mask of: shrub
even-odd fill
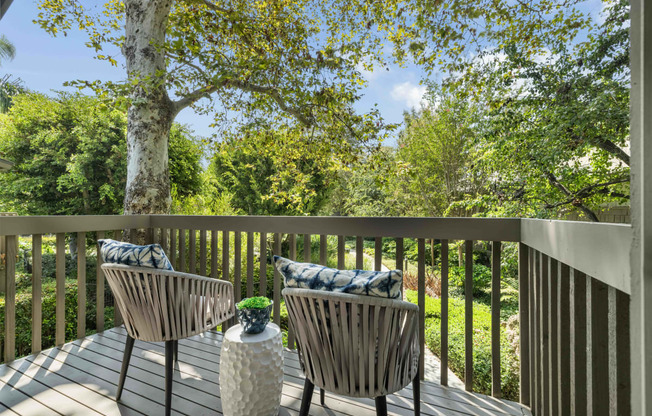
[[[32,322],[32,300],[31,287],[16,294],[16,357],[31,354]],[[47,349],[55,345],[56,323],[55,307],[56,309],[55,281],[49,279],[43,281],[42,292],[42,348]],[[77,282],[73,280],[67,280],[65,286],[65,341],[70,341],[77,338]],[[87,301],[86,310],[86,334],[93,334],[96,329],[96,310],[94,301]],[[5,301],[4,297],[0,297],[0,350],[4,350]],[[111,328],[113,320],[113,307],[105,307],[105,327]]]
[[[485,305],[474,302],[473,311],[473,327],[474,331],[473,342],[473,391],[486,394],[491,394],[491,309]],[[465,370],[465,310],[464,299],[449,298],[449,346],[448,350],[449,366],[454,373],[463,379]],[[501,388],[503,397],[510,400],[518,400],[519,388],[519,358],[508,338],[505,326],[501,324]],[[437,355],[441,355],[441,299],[426,297],[425,310],[426,317],[425,328],[426,333],[425,340],[427,347]],[[417,303],[417,292],[408,290],[406,294],[410,302]]]

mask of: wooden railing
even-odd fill
[[[154,215],[150,216],[88,217],[32,217],[0,218],[0,238],[7,240],[8,248],[18,236],[32,235],[33,295],[38,300],[40,287],[39,254],[40,235],[57,234],[57,308],[56,345],[64,343],[64,308],[65,258],[64,233],[77,233],[78,241],[116,234],[113,230],[144,229],[148,240],[162,245],[176,269],[233,281],[237,302],[243,291],[247,296],[270,293],[274,301],[274,322],[280,323],[282,278],[276,271],[269,289],[266,276],[271,256],[282,252],[293,259],[310,262],[313,236],[318,239],[319,262],[326,265],[329,248],[335,249],[338,268],[345,267],[345,240],[355,240],[355,267],[364,268],[363,239],[374,239],[373,268],[381,269],[383,239],[394,239],[396,243],[395,269],[404,269],[404,239],[416,239],[418,250],[417,266],[420,337],[421,347],[425,349],[426,239],[435,239],[441,242],[441,384],[447,385],[449,315],[448,280],[449,275],[448,252],[452,241],[462,241],[465,254],[465,384],[467,390],[473,390],[473,246],[476,241],[490,241],[492,279],[491,310],[492,396],[501,397],[500,312],[501,255],[504,242],[519,242],[520,402],[531,407],[535,414],[600,414],[602,408],[616,407],[619,414],[628,414],[629,392],[628,312],[629,294],[629,247],[632,230],[627,226],[536,220],[465,218],[353,218],[331,217],[220,217]],[[5,361],[14,360],[15,318],[14,300],[15,296],[15,256],[9,256],[5,314]],[[85,335],[83,314],[85,310],[85,254],[78,250],[78,338]],[[40,351],[40,303],[33,302],[32,352]],[[97,304],[97,331],[104,330],[103,305]],[[97,271],[97,299],[103,299],[103,276]],[[289,329],[288,346],[294,349],[294,335]],[[610,374],[617,374],[617,380],[610,380]],[[303,252],[297,252],[303,240]]]

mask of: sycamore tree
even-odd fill
[[[477,53],[491,44],[519,38],[525,54],[536,53],[542,46],[537,36],[548,33],[561,37],[571,36],[582,25],[581,17],[572,6],[580,1],[528,0],[516,8],[511,0],[405,2],[400,0],[370,2],[365,0],[228,0],[108,0],[95,9],[81,0],[39,0],[41,11],[36,23],[54,36],[79,28],[89,34],[88,45],[97,52],[97,58],[126,68],[126,80],[120,84],[88,80],[77,85],[90,87],[103,97],[124,98],[128,111],[128,167],[124,213],[167,213],[170,208],[169,170],[167,160],[169,130],[177,114],[186,107],[215,114],[216,126],[223,128],[227,120],[240,119],[246,123],[261,118],[283,123],[293,120],[303,129],[319,131],[318,137],[324,149],[335,150],[351,135],[359,142],[373,142],[381,137],[384,126],[376,111],[360,115],[349,109],[361,94],[361,69],[382,68],[390,61],[404,62],[409,56],[432,70],[443,58],[448,69],[458,71],[464,56],[470,51],[459,46],[470,42]],[[392,58],[382,55],[390,44],[395,46]],[[348,131],[344,138],[336,132]]]

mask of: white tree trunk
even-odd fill
[[[125,39],[123,53],[126,59],[128,77],[130,81],[139,80],[141,86],[137,86],[131,95],[132,102],[128,112],[127,147],[128,151],[126,191],[124,205],[124,214],[152,214],[169,213],[171,204],[169,171],[168,164],[168,143],[170,130],[175,114],[161,74],[166,74],[165,58],[162,46],[165,39],[165,33],[172,0],[125,0],[126,12]]]

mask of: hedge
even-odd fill
[[[31,289],[22,291],[16,295],[16,358],[31,354],[32,322],[32,296]],[[44,279],[42,290],[42,350],[55,346],[56,320],[55,313],[56,301],[54,280]],[[68,279],[65,285],[66,290],[65,297],[65,342],[71,341],[77,338],[77,281]],[[86,313],[86,334],[96,333],[96,308],[94,303],[87,302]],[[5,298],[0,296],[0,351],[4,351],[5,321]],[[113,307],[105,307],[105,328],[113,327]]]

